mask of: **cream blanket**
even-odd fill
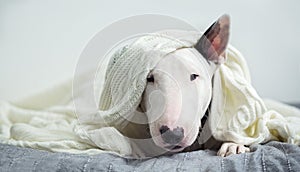
[[[114,95],[107,94],[113,83],[119,78],[114,75],[110,75],[108,70],[105,77],[102,73],[96,80],[103,82],[106,76],[105,83],[99,84],[104,87],[94,89],[102,91],[102,95],[95,99],[99,101],[99,112],[79,117],[82,123],[78,123],[75,112],[74,101],[78,95],[72,95],[72,82],[69,81],[45,91],[16,102],[10,103],[4,101],[0,103],[0,142],[10,144],[53,151],[96,154],[103,152],[113,152],[122,155],[130,155],[132,151],[129,140],[121,135],[113,126],[122,122],[122,116],[137,106],[141,98],[142,91],[145,86],[147,74],[164,55],[182,47],[192,47],[200,37],[200,33],[188,32],[181,32],[173,34],[155,34],[138,39],[131,47],[130,51],[118,52],[117,59],[128,58],[136,58],[131,52],[137,52],[144,54],[150,49],[155,49],[157,54],[156,58],[150,59],[143,56],[147,62],[143,65],[134,64],[141,67],[128,70],[126,77],[136,77],[135,73],[140,72],[135,86],[127,92],[109,92]],[[227,60],[225,64],[221,65],[214,78],[213,99],[211,109],[211,115],[208,122],[215,138],[224,141],[231,141],[247,145],[265,142],[271,140],[279,140],[300,145],[300,110],[277,102],[262,100],[251,85],[250,77],[247,65],[242,55],[230,45],[227,50]],[[110,61],[108,69],[117,72],[118,68],[114,68]],[[133,86],[120,81],[121,86]],[[85,87],[83,83],[81,91],[83,95]],[[120,98],[123,94],[127,95],[125,100]],[[118,88],[111,89],[120,90]]]

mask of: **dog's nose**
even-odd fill
[[[160,131],[159,129],[162,138],[164,142],[172,145],[176,145],[177,144],[183,139],[184,135],[184,129],[182,128],[178,128],[180,127],[175,128],[172,130],[170,130],[168,126],[162,125],[164,126],[160,127]]]

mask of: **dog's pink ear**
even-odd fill
[[[220,64],[225,62],[225,57],[226,59],[224,52],[226,49],[229,39],[230,18],[228,15],[223,15],[214,23],[208,28],[196,44],[195,47],[206,59],[215,63],[216,64]]]

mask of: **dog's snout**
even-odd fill
[[[170,130],[168,126],[162,125],[164,126],[160,127],[160,131],[159,129],[162,138],[164,142],[169,144],[174,145],[178,144],[183,139],[184,135],[184,129],[180,127],[177,127],[172,130]]]

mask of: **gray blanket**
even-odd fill
[[[203,150],[185,153],[181,153],[170,156],[162,156],[154,158],[142,160],[130,159],[123,158],[110,154],[103,154],[91,156],[83,154],[77,155],[65,153],[54,153],[27,148],[23,148],[9,145],[0,144],[0,171],[11,171],[15,172],[20,171],[100,171],[182,171],[300,171],[300,147],[294,145],[283,143],[273,141],[264,145],[255,145],[251,146],[251,152],[243,154],[229,156],[224,158],[216,156],[216,152],[208,150]]]

